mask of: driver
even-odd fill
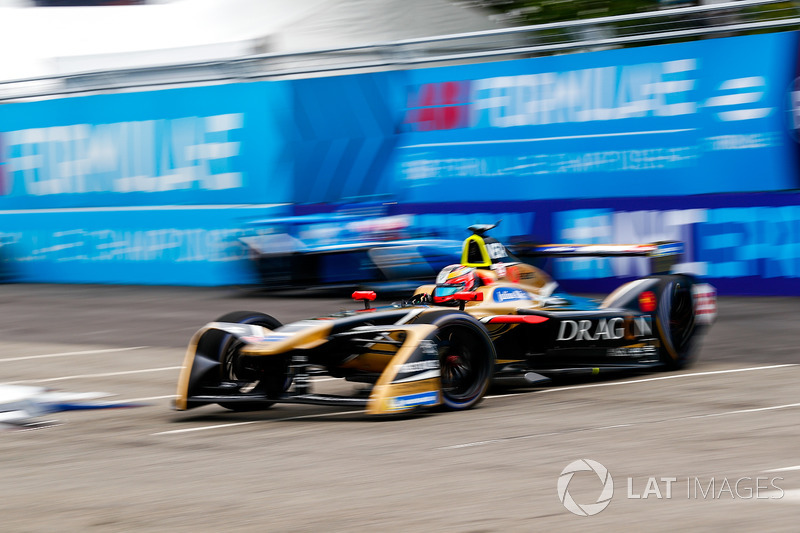
[[[433,291],[432,297],[434,304],[456,303],[453,295],[458,292],[467,291],[473,291],[481,284],[480,278],[476,272],[475,268],[466,266],[459,264],[453,264],[442,269],[438,275],[436,281],[436,286]]]

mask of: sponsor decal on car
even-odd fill
[[[427,392],[390,398],[389,401],[389,410],[400,410],[415,407],[429,405],[436,405],[439,400],[439,393],[436,391],[429,391]]]
[[[421,353],[429,358],[436,359],[438,369],[438,349],[436,345],[433,341],[427,339],[420,342],[420,347]]]
[[[282,341],[291,337],[291,335],[287,334],[274,334],[274,333],[262,338],[263,341],[270,342],[277,342]]]
[[[655,346],[651,345],[647,345],[643,346],[632,346],[616,348],[612,348],[607,351],[607,355],[610,357],[639,358],[648,357],[653,357],[657,356],[657,350]]]
[[[392,384],[411,383],[417,383],[423,381],[440,377],[440,366],[438,354],[438,349],[435,343],[428,338],[420,342],[419,349],[419,360],[409,361],[402,364],[395,365],[396,374]]]
[[[717,313],[716,294],[716,290],[711,284],[701,283],[692,286],[692,290],[694,301],[696,320],[698,324],[709,325],[715,321]]]
[[[507,257],[507,254],[505,248],[501,243],[497,242],[486,243],[486,248],[490,258],[493,259],[499,259]]]
[[[505,264],[501,263],[493,263],[490,268],[497,274],[498,278],[501,278],[506,276],[506,268]]]
[[[398,366],[398,373],[414,373],[421,372],[429,370],[439,370],[439,360],[425,360],[423,361],[409,362]]]
[[[562,320],[556,341],[583,341],[616,340],[624,337],[637,338],[652,335],[652,327],[649,316],[637,316],[635,317],[621,317],[601,318],[597,320]]]
[[[656,250],[650,254],[653,257],[660,257],[672,255],[679,255],[684,253],[684,246],[682,242],[676,242],[672,243],[666,243],[657,245]]]
[[[501,287],[495,290],[493,294],[493,298],[495,302],[502,303],[510,301],[525,300],[531,300],[530,295],[525,291],[520,289],[506,288]]]

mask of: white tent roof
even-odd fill
[[[443,0],[176,0],[169,3],[127,6],[83,7],[0,7],[0,46],[5,52],[0,55],[0,79],[13,79],[42,75],[179,62],[223,59],[256,53],[302,51],[497,28],[485,12],[459,6]]]

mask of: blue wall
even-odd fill
[[[293,199],[294,165],[285,126],[292,123],[290,85],[278,82],[230,85],[124,94],[101,95],[0,106],[0,258],[4,277],[29,282],[220,285],[246,283],[253,280],[245,250],[238,240],[248,219],[286,212],[288,203]]]
[[[185,205],[248,203],[276,203],[292,201],[293,163],[284,131],[292,121],[290,114],[291,93],[284,82],[237,84],[197,88],[88,96],[37,102],[0,105],[0,161],[3,175],[0,190],[0,209],[29,209],[108,206]]]
[[[462,238],[465,224],[504,218],[499,237],[527,234],[544,241],[580,242],[643,241],[675,237],[688,241],[688,263],[720,286],[722,292],[800,294],[798,265],[800,185],[796,122],[800,124],[796,92],[798,33],[790,32],[480,64],[296,80],[228,84],[216,86],[91,96],[0,105],[0,249],[22,281],[214,285],[250,282],[246,258],[237,240],[249,219],[324,208],[328,203],[380,198],[396,200],[395,211],[416,213],[421,226],[441,226],[448,235]],[[574,289],[614,283],[641,272],[637,261],[586,260],[554,263],[555,274]]]
[[[195,285],[231,285],[255,281],[245,247],[237,240],[246,234],[246,220],[284,212],[283,208],[210,206],[164,206],[157,208],[104,208],[53,210],[32,210],[1,214],[2,225],[0,259],[7,259],[3,274],[23,282]]]

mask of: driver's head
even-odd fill
[[[440,304],[451,302],[455,303],[453,295],[458,292],[475,290],[479,284],[479,279],[474,268],[465,266],[460,264],[456,264],[448,266],[441,270],[436,279],[436,286],[433,292],[433,303]]]

